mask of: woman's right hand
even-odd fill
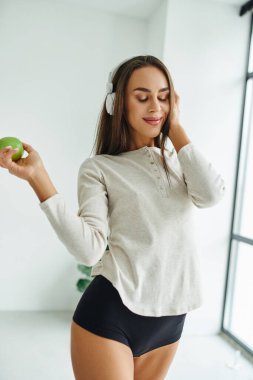
[[[0,166],[8,170],[12,174],[22,179],[29,181],[36,172],[41,169],[45,169],[41,158],[38,152],[29,145],[23,142],[22,142],[24,149],[28,154],[28,156],[24,158],[21,158],[16,161],[12,161],[11,156],[18,151],[12,148],[8,148],[8,147],[0,149]]]

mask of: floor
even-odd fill
[[[70,325],[72,316],[72,312],[0,312],[0,380],[75,380],[72,371],[70,355]],[[169,380],[253,380],[253,364],[239,353],[218,335],[212,336],[192,336],[185,333],[181,338],[179,347],[166,379]]]

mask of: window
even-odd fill
[[[246,75],[244,103],[239,148],[234,204],[233,216],[231,232],[229,257],[223,314],[222,331],[243,348],[253,357],[253,250],[253,39],[252,32],[253,16],[251,16],[250,40],[248,58],[248,67]]]

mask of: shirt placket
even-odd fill
[[[166,197],[168,196],[163,176],[161,170],[153,153],[153,152],[146,147],[145,149],[145,153],[149,161],[150,167],[153,173],[156,185],[157,188],[162,197]]]

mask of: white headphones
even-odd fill
[[[106,109],[108,113],[108,114],[113,115],[114,113],[114,104],[116,92],[113,92],[113,85],[112,81],[115,74],[118,68],[124,63],[131,59],[131,58],[129,58],[123,61],[114,68],[109,74],[108,81],[106,85],[106,95],[107,93],[106,100]],[[135,57],[131,57],[133,58]]]
[[[113,115],[114,108],[115,92],[113,92],[113,85],[112,81],[113,75],[115,71],[114,69],[113,71],[109,73],[109,76],[108,81],[106,85],[106,94],[107,92],[106,101],[106,108],[107,112],[111,115]]]

